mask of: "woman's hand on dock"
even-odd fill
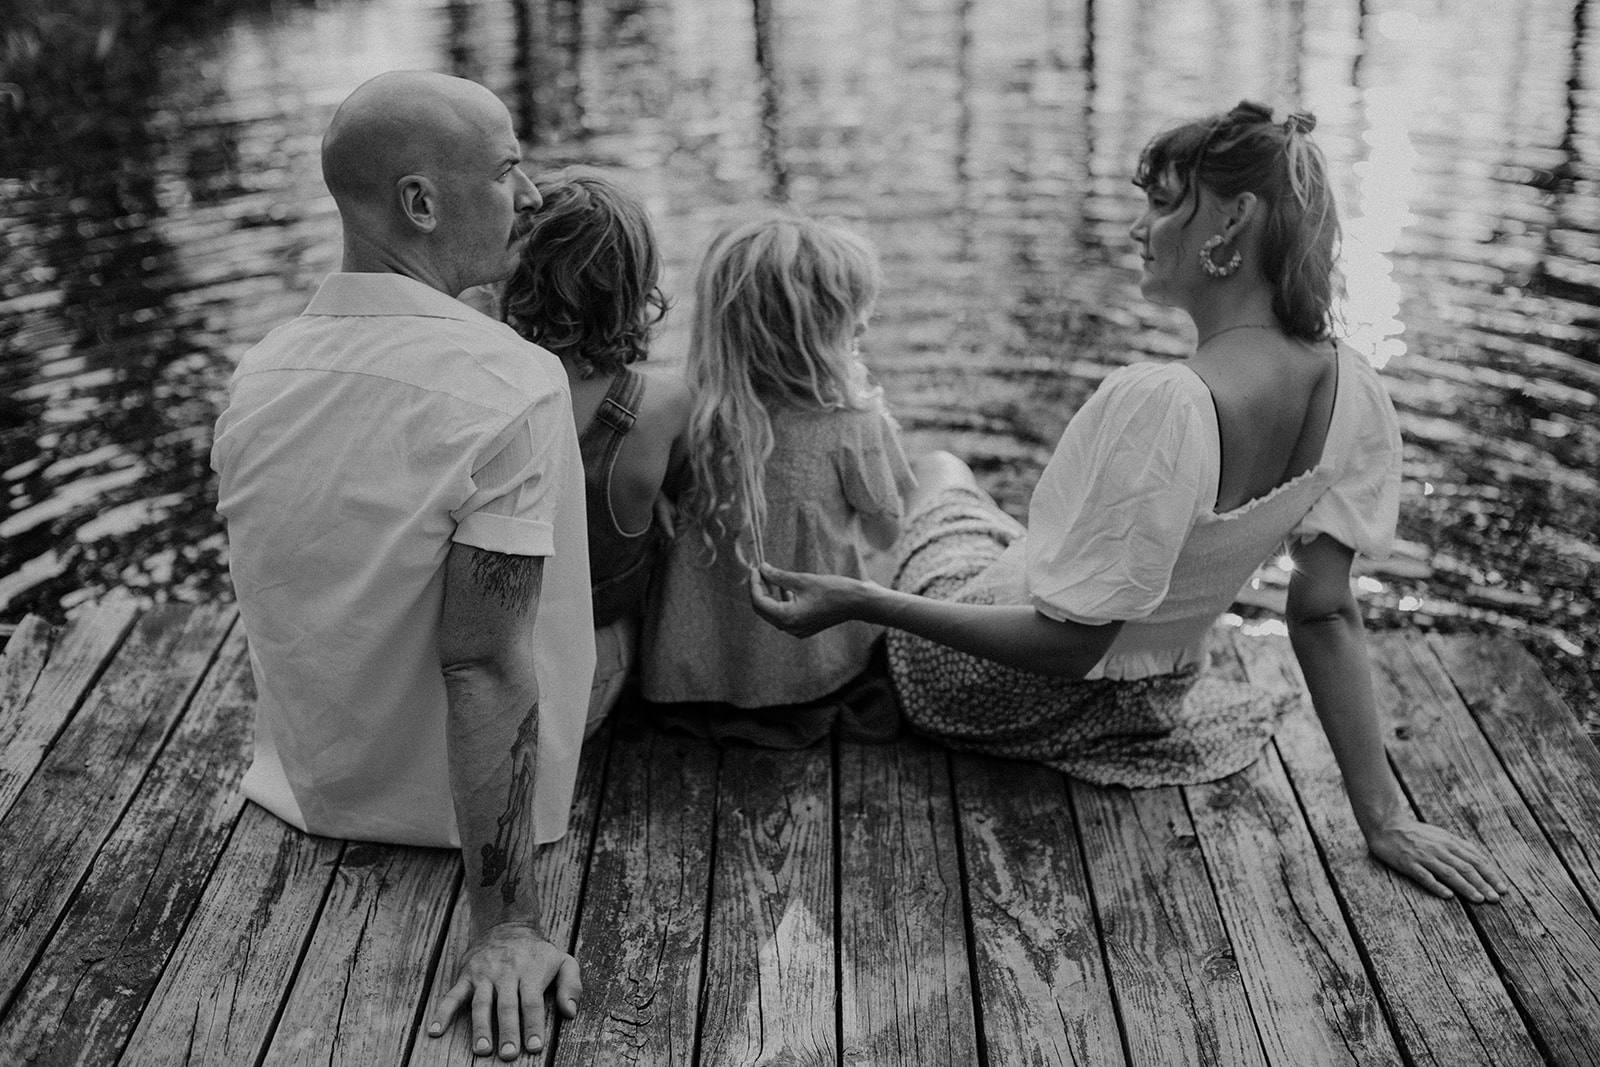
[[[544,1047],[551,1024],[545,1012],[546,990],[553,991],[555,1004],[564,1017],[575,1017],[582,988],[577,960],[555,945],[531,924],[513,921],[496,924],[471,942],[461,958],[456,982],[436,1002],[427,1030],[430,1037],[441,1037],[459,1010],[471,1000],[472,1051],[479,1056],[497,1052],[502,1060],[516,1060],[524,1050],[535,1053]],[[497,1027],[500,1041],[498,1050],[493,1042]]]
[[[843,622],[860,617],[858,592],[865,583],[854,579],[787,571],[764,563],[749,570],[749,591],[753,609],[766,621],[792,635],[804,638]]]
[[[1391,820],[1370,834],[1367,845],[1374,856],[1388,866],[1418,883],[1434,895],[1446,898],[1457,896],[1474,903],[1495,902],[1511,887],[1500,869],[1481,848],[1440,827],[1407,816]]]

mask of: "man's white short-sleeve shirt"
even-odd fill
[[[245,795],[301,829],[329,836],[431,846],[459,846],[446,751],[446,695],[438,648],[446,556],[456,541],[498,553],[546,557],[534,635],[541,712],[533,804],[536,841],[548,842],[566,831],[594,661],[581,464],[564,372],[554,355],[521,339],[510,328],[415,280],[392,274],[333,274],[302,313],[245,354],[232,380],[230,404],[218,420],[212,457],[231,546],[231,570],[257,682],[255,757],[242,783]]]

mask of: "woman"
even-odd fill
[[[1093,781],[1149,786],[1204,781],[1234,772],[1255,759],[1275,723],[1272,704],[1218,679],[1199,679],[1205,635],[1257,564],[1287,540],[1293,560],[1287,612],[1292,643],[1371,853],[1437,895],[1492,902],[1508,888],[1498,868],[1479,848],[1411,816],[1384,754],[1357,605],[1348,586],[1353,555],[1386,556],[1397,518],[1400,441],[1392,407],[1371,365],[1332,336],[1338,222],[1322,156],[1308,137],[1315,119],[1303,113],[1275,123],[1269,109],[1245,101],[1223,116],[1182,125],[1155,138],[1142,153],[1135,178],[1148,204],[1130,232],[1144,260],[1140,288],[1146,298],[1187,312],[1200,340],[1187,362],[1130,365],[1111,374],[1071,422],[1033,493],[1027,533],[996,509],[958,459],[941,453],[920,463],[892,588],[765,567],[751,574],[751,598],[768,621],[801,636],[852,618],[890,626],[890,672],[911,726],[954,747],[1044,762]]]

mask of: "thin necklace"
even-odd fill
[[[1251,329],[1274,330],[1278,328],[1277,324],[1241,324],[1224,328],[1216,331],[1199,340],[1197,344],[1197,349],[1207,344],[1212,340],[1224,334],[1238,330]]]

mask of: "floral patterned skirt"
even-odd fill
[[[955,749],[1040,762],[1090,782],[1140,787],[1199,783],[1224,777],[1252,764],[1272,735],[1285,704],[1256,687],[1191,670],[1136,679],[1069,680],[1011,668],[899,631],[887,632],[890,675],[906,722],[916,731]],[[965,603],[994,603],[985,583],[974,580],[1026,531],[983,494],[952,488],[910,518],[896,547],[895,588],[914,594]]]

